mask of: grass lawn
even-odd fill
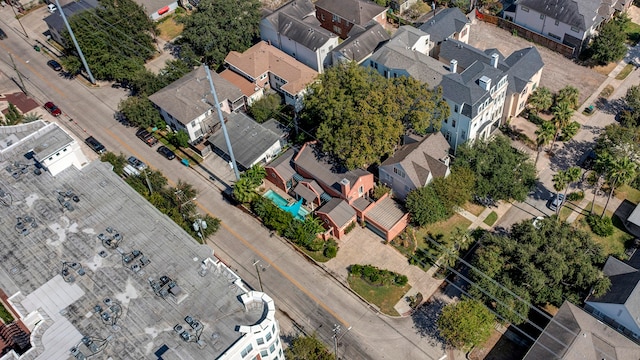
[[[451,217],[449,219],[425,226],[417,230],[416,235],[418,243],[418,247],[423,247],[426,245],[424,239],[430,232],[434,236],[440,234],[444,234],[443,241],[448,241],[451,233],[457,227],[463,227],[461,228],[466,229],[471,225],[471,221],[456,213]]]
[[[598,236],[592,232],[589,226],[586,222],[586,216],[588,215],[591,208],[591,202],[584,210],[574,223],[575,226],[590,233],[595,242],[601,244],[603,247],[606,255],[616,255],[620,257],[624,257],[625,243],[629,240],[633,238],[633,236],[627,233],[621,220],[617,216],[613,216],[612,220],[614,227],[614,232],[611,236],[605,237]],[[596,204],[594,208],[594,213],[598,215],[602,213],[603,207]],[[613,215],[611,211],[607,211],[605,215],[610,217]]]
[[[8,324],[14,321],[14,319],[11,313],[6,309],[2,303],[0,303],[0,319],[6,324]]]
[[[616,189],[615,190],[615,194],[614,196],[622,200],[626,199],[627,200],[637,205],[640,201],[640,190],[635,189],[631,187],[628,185],[623,185]]]
[[[615,78],[618,80],[623,80],[631,73],[635,66],[632,64],[627,64]]]
[[[367,281],[359,277],[349,276],[348,281],[350,287],[369,302],[378,306],[381,312],[388,315],[395,316],[400,316],[394,308],[394,307],[409,290],[412,287],[408,284],[402,287],[394,285],[372,285]]]
[[[607,85],[601,92],[599,96],[605,98],[605,99],[609,97],[613,93],[614,89],[615,88],[611,85]]]
[[[497,213],[494,211],[492,211],[484,220],[483,222],[489,226],[493,226],[493,224],[497,221],[498,217]]]
[[[465,210],[471,213],[476,216],[479,216],[485,208],[483,206],[476,204],[472,202],[467,202],[461,207]]]
[[[629,21],[625,29],[625,33],[627,34],[627,42],[628,44],[633,46],[634,45],[640,41],[640,25],[637,24],[630,21]]]
[[[177,37],[182,32],[184,27],[182,24],[178,24],[175,20],[176,15],[175,14],[167,18],[158,24],[159,36],[162,39],[166,41],[170,41]]]
[[[300,249],[310,257],[314,259],[317,262],[322,263],[326,262],[331,259],[327,257],[323,254],[323,250],[317,251],[311,251],[303,247],[299,247],[298,246],[294,244],[294,245]]]

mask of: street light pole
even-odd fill
[[[26,31],[15,10],[14,5],[17,1],[13,0],[12,0],[10,2],[10,7],[11,7],[15,17],[18,21],[26,38],[29,38],[28,34]]]
[[[261,292],[265,292],[263,290],[263,286],[262,284],[260,272],[258,266],[258,262],[259,264],[260,260],[256,260],[253,264],[256,270],[259,282],[259,284]]]
[[[335,360],[339,360],[338,355],[338,346],[340,341],[352,328],[352,326],[349,326],[347,330],[341,335],[340,334],[341,329],[340,325],[336,324],[334,324],[334,328],[331,330],[335,333],[332,337],[334,341],[334,350]]]

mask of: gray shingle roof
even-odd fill
[[[323,45],[330,39],[337,36],[336,35],[322,28],[319,21],[315,16],[315,6],[308,0],[295,0],[286,4],[265,16],[265,19],[272,23],[273,27],[280,34],[314,51]]]
[[[366,212],[365,217],[374,221],[388,231],[406,215],[406,212],[402,205],[390,197],[387,196],[383,199],[378,201],[373,208]]]
[[[525,356],[523,360],[560,359],[574,360],[581,359],[615,359],[620,360],[637,358],[640,351],[640,346],[573,304],[565,301],[550,323],[546,327],[543,332]]]
[[[476,62],[482,62],[487,64],[491,64],[492,54],[497,53],[500,57],[501,60],[504,56],[497,50],[490,49],[483,51],[472,46],[456,40],[454,39],[447,39],[446,41],[442,42],[439,55],[443,60],[448,61],[455,59],[458,63],[458,66],[465,69],[469,67]]]
[[[604,274],[609,277],[611,284],[609,291],[600,297],[589,296],[586,301],[590,302],[616,304],[624,305],[634,319],[640,318],[640,270],[636,269],[625,263],[613,257],[609,257],[603,269]]]
[[[403,146],[390,157],[381,164],[383,166],[395,164],[400,164],[409,178],[418,186],[424,186],[430,174],[434,177],[444,177],[449,167],[440,160],[448,158],[450,146],[444,136],[441,132],[436,132],[425,137],[418,142],[413,142]]]
[[[381,44],[390,39],[389,35],[383,27],[378,22],[372,22],[364,28],[360,26],[354,26],[349,34],[349,38],[343,42],[332,51],[338,52],[348,59],[359,63],[373,53]]]
[[[293,148],[289,148],[289,149],[268,164],[266,167],[274,168],[278,174],[283,177],[285,181],[292,179],[295,172],[293,165],[293,158],[295,154],[295,150]]]
[[[255,162],[269,149],[276,143],[280,142],[280,136],[264,127],[251,118],[242,113],[233,113],[226,115],[226,127],[236,161],[244,167],[248,168]],[[218,131],[208,139],[209,142],[226,153],[227,149],[226,143],[222,131]]]
[[[184,124],[188,123],[209,110],[214,101],[210,91],[210,87],[204,67],[201,66],[177,80],[155,93],[149,96],[149,100]],[[242,91],[237,87],[213,71],[211,73],[216,90],[218,99],[222,103],[227,100],[234,102],[243,97]],[[213,120],[217,123],[217,119]]]
[[[441,83],[443,91],[443,97],[452,101],[458,104],[465,104],[472,105],[471,114],[464,114],[474,119],[478,112],[478,105],[482,103],[490,97],[490,93],[482,88],[478,83],[479,79],[484,76],[490,78],[493,87],[504,74],[501,70],[481,62],[475,62],[460,74],[452,73],[445,75]]]
[[[527,7],[556,20],[584,31],[590,28],[595,23],[602,21],[602,16],[597,16],[601,6],[601,0],[520,0],[519,5]],[[595,21],[592,19],[596,17]]]
[[[519,50],[514,52],[503,61],[508,67],[507,73],[509,76],[509,92],[513,92],[520,93],[525,88],[527,84],[534,75],[543,68],[544,63],[536,47],[531,47]]]
[[[354,24],[360,25],[364,25],[378,15],[387,9],[371,1],[361,0],[319,0],[315,3],[315,7],[323,9],[344,19]]]
[[[341,192],[340,181],[345,178],[353,184],[362,176],[370,174],[369,172],[361,169],[349,170],[336,163],[327,155],[322,154],[319,145],[312,143],[306,143],[294,159],[294,163],[310,174],[315,179],[334,189],[339,192]]]
[[[316,211],[319,213],[327,214],[326,215],[331,218],[336,225],[341,228],[349,223],[356,216],[356,212],[347,202],[341,199],[333,198]]]
[[[440,43],[454,34],[460,32],[469,21],[466,17],[456,6],[452,8],[447,8],[439,12],[431,19],[419,27],[419,29],[431,35],[431,40],[436,43]]]

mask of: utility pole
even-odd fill
[[[332,330],[334,334],[332,337],[334,342],[334,351],[335,359],[338,360],[338,336],[340,333],[341,329],[340,325],[336,324],[334,324],[334,326]]]
[[[76,49],[84,67],[89,77],[91,84],[97,83],[92,74],[80,47],[65,15],[63,9],[60,5],[59,0],[55,0],[56,6],[59,11],[65,25],[73,42]]]
[[[261,292],[265,292],[263,290],[263,286],[262,284],[260,272],[258,266],[258,262],[259,264],[260,260],[256,260],[253,264],[256,270],[259,282],[259,284]]]
[[[29,37],[21,21],[16,12],[14,6],[14,2],[15,4],[16,0],[10,0],[9,5],[10,3],[10,7],[11,7],[15,17],[18,21],[26,38],[30,38]]]
[[[211,93],[213,96],[219,119],[222,129],[230,157],[236,180],[240,180],[240,176],[236,161],[233,152],[231,144],[226,127],[223,115],[222,114],[220,106],[211,74],[209,67],[203,63],[205,69],[210,86],[211,90]]]
[[[28,94],[21,75],[20,71],[18,71],[12,55],[11,53],[8,53],[10,57],[11,62],[14,70],[16,71],[18,78],[19,79],[21,88],[24,94],[28,96]]]

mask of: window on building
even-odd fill
[[[544,20],[545,19],[545,15],[543,14],[541,14],[540,17],[541,20]]]
[[[571,27],[571,30],[574,32],[578,33],[579,31],[579,29],[575,27]]]
[[[257,338],[257,344],[260,345],[264,344],[264,340],[261,336],[260,338]]]
[[[445,135],[446,140],[449,141],[451,140],[451,133],[447,131]]]
[[[410,190],[409,186],[405,185],[404,189],[405,189],[406,192],[409,192],[411,189]]]
[[[325,15],[323,12],[321,15],[321,20],[324,21],[325,19]]]
[[[269,355],[267,350],[262,350],[260,353],[261,356],[263,357],[267,357]]]
[[[340,35],[342,33],[342,29],[338,26],[334,25],[333,28],[333,32]]]
[[[400,176],[400,177],[405,178],[406,175],[404,171],[396,167],[393,168],[394,173],[395,173]]]
[[[269,349],[269,352],[272,353],[275,351],[275,344],[272,344]]]
[[[364,191],[364,187],[362,186],[360,186],[358,190],[359,194],[362,195]]]
[[[561,37],[552,33],[548,33],[548,36],[555,39],[559,41],[561,40]]]
[[[249,344],[246,348],[241,351],[241,357],[246,357],[253,349],[252,344]]]
[[[266,341],[270,341],[272,337],[271,333],[267,333],[266,336]]]
[[[529,8],[528,8],[524,6],[521,7],[522,11],[527,12],[529,12]]]
[[[332,22],[340,22],[340,20],[339,16],[338,16],[334,14],[332,16]]]
[[[465,28],[461,31],[460,36],[460,37],[464,37],[466,35],[467,29]]]
[[[456,120],[454,119],[452,119],[452,127],[455,128],[456,126]]]
[[[454,111],[456,114],[459,110],[459,108],[457,104],[455,104],[454,107]]]
[[[462,131],[461,133],[461,137],[464,141],[466,138],[466,131]]]

